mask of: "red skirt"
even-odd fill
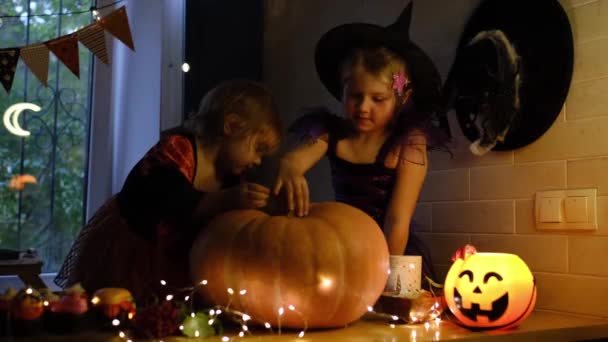
[[[145,301],[154,296],[160,296],[175,289],[192,286],[189,274],[189,248],[177,248],[167,238],[150,240],[144,238],[133,231],[121,214],[116,198],[112,196],[95,214],[79,234],[54,281],[64,289],[79,282],[89,295],[100,288],[117,287],[128,289],[138,301]],[[167,282],[167,286],[161,286],[161,279]]]

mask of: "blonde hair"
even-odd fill
[[[279,138],[282,130],[282,121],[273,97],[269,90],[260,83],[246,80],[232,80],[221,83],[207,93],[201,101],[198,111],[185,122],[184,127],[207,143],[216,144],[224,135],[224,122],[228,114],[236,114],[242,121],[243,132],[249,134],[274,132]]]
[[[368,47],[362,47],[354,49],[344,60],[341,65],[340,72],[341,81],[343,86],[347,84],[354,72],[361,69],[373,75],[386,82],[389,87],[392,87],[393,75],[402,71],[409,75],[407,65],[403,59],[397,54],[388,48],[380,46]]]

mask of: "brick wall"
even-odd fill
[[[452,112],[449,117],[455,136],[453,147],[455,158],[436,152],[431,157],[431,167],[415,214],[420,233],[430,244],[436,265],[442,276],[447,272],[452,252],[464,243],[473,243],[481,251],[509,252],[519,254],[531,268],[538,281],[538,308],[608,318],[608,174],[608,0],[561,0],[571,20],[575,42],[575,66],[573,82],[567,102],[558,119],[544,136],[529,146],[510,152],[492,152],[479,158],[468,152],[468,142],[462,135]],[[291,122],[301,106],[324,104],[336,109],[338,105],[322,87],[316,76],[312,59],[315,43],[323,32],[338,24],[355,21],[390,24],[407,2],[394,0],[370,1],[337,0],[329,2],[321,0],[266,0],[265,57],[265,78],[277,95],[281,107]],[[478,0],[416,0],[414,7],[411,37],[433,57],[444,78],[451,65],[459,36],[471,12],[478,4]],[[591,233],[550,233],[537,231],[534,226],[533,207],[534,193],[539,190],[577,188],[598,188],[598,231]],[[324,162],[310,172],[309,177],[313,200],[325,200],[332,197],[327,166]]]

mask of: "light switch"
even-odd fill
[[[540,222],[562,222],[562,207],[561,203],[562,199],[560,198],[541,198],[539,217]]]
[[[577,196],[573,197],[568,197],[564,200],[565,214],[566,218],[566,222],[588,222],[588,212],[587,197],[581,196]]]
[[[535,225],[538,230],[571,231],[589,231],[598,230],[597,189],[590,188],[587,189],[544,190],[536,192],[534,208],[535,218]]]

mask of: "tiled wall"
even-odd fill
[[[458,130],[454,160],[445,155],[436,154],[432,155],[431,170],[421,196],[416,218],[425,223],[424,236],[431,245],[438,268],[445,274],[450,263],[449,252],[464,242],[470,242],[480,250],[511,252],[520,255],[532,269],[538,281],[538,308],[595,316],[608,317],[608,263],[603,260],[608,260],[608,0],[582,1],[562,0],[562,4],[567,11],[573,30],[575,42],[575,66],[572,86],[565,105],[558,119],[544,136],[529,146],[511,152],[493,153],[482,157],[475,157],[467,151],[468,142]],[[550,233],[538,231],[534,226],[533,197],[537,190],[598,188],[598,231],[591,233]],[[458,127],[453,114],[450,118],[451,127]]]
[[[445,154],[435,153],[431,156],[431,168],[421,195],[415,218],[420,225],[419,232],[430,244],[437,267],[442,275],[447,271],[453,251],[465,243],[473,243],[479,250],[511,252],[520,255],[531,268],[537,279],[538,287],[537,308],[608,318],[608,0],[560,0],[571,21],[575,42],[575,67],[572,86],[565,106],[558,119],[544,136],[529,146],[510,152],[492,152],[480,158],[468,152],[468,142],[462,135],[452,112],[449,117],[454,136],[454,160]],[[406,1],[393,0],[371,1],[337,0],[329,2],[321,0],[267,0],[265,78],[278,96],[280,106],[294,120],[298,108],[308,105],[326,104],[337,109],[337,104],[321,86],[315,74],[312,57],[315,42],[327,29],[341,23],[359,21],[387,24],[392,22]],[[411,35],[433,58],[444,77],[451,66],[459,34],[479,0],[416,0]],[[598,231],[590,233],[550,233],[537,231],[534,225],[533,200],[536,190],[582,188],[598,188]],[[327,166],[323,163],[309,174],[313,199],[326,199],[331,196]]]

